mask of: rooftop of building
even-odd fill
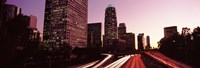
[[[108,4],[107,8],[111,7],[115,7],[111,4]]]
[[[178,27],[176,26],[167,26],[169,27],[164,27],[164,29],[176,28]]]

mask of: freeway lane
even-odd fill
[[[98,68],[102,67],[102,65],[108,61],[108,60],[112,58],[112,55],[110,54],[104,54],[102,55],[107,55],[107,57],[100,62],[91,68]]]
[[[137,62],[136,63],[140,66],[137,67],[136,65],[136,68],[146,68],[144,64],[144,63],[141,58],[141,53],[140,55],[139,53],[138,58],[135,58],[139,61]]]
[[[193,68],[189,66],[180,62],[174,60],[170,58],[165,56],[162,54],[158,52],[146,52],[144,53],[150,56],[160,62],[164,64],[170,66],[168,67],[179,68]]]
[[[141,59],[141,54],[136,54],[136,55],[131,57],[127,62],[128,63],[124,64],[123,68],[146,68],[142,60]]]
[[[113,59],[114,55],[110,54],[104,54],[102,55],[107,55],[104,59],[100,59],[89,63],[78,65],[75,66],[77,67],[70,67],[73,68],[147,68],[145,67],[154,68],[166,68],[170,67],[175,68],[192,68],[184,64],[171,59],[158,52],[143,52],[145,53],[130,55],[123,55],[125,56],[115,61],[113,61]]]
[[[91,62],[77,67],[75,68],[86,68],[90,67],[98,62],[100,60],[96,60],[96,61]]]
[[[114,55],[108,54],[102,54],[107,56],[102,60],[98,60],[91,62],[83,64],[72,66],[66,68],[99,68],[105,63],[109,61],[113,56]]]
[[[129,55],[127,56],[126,56],[108,65],[103,68],[119,68],[133,55]]]
[[[136,56],[132,56],[127,62],[128,63],[124,64],[124,68],[127,68],[134,67],[135,63],[135,60],[134,60]]]

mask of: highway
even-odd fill
[[[114,59],[113,61],[114,55],[110,54],[102,54],[107,56],[104,59],[98,60],[92,62],[79,65],[68,67],[66,68],[193,68],[180,62],[174,60],[158,52],[143,52],[145,53],[137,54],[129,55],[125,55],[122,57],[114,61]]]
[[[134,56],[135,55],[128,55],[117,60],[111,63],[106,65],[106,66],[103,67],[104,64],[110,60],[113,56],[110,54],[105,54],[103,55],[107,55],[105,59],[104,57],[104,59],[100,61],[101,60],[98,60],[88,63],[76,66],[70,67],[67,68],[75,68],[73,67],[78,68],[119,68],[123,66],[130,58]]]
[[[146,54],[157,60],[157,61],[162,63],[170,67],[177,68],[193,68],[185,64],[174,60],[168,57],[167,57],[159,52],[145,52],[145,54]]]
[[[83,64],[72,66],[66,68],[101,68],[103,64],[107,62],[112,58],[113,58],[113,55],[111,54],[103,54],[101,55],[106,55],[106,57],[102,60],[98,60],[91,62]]]
[[[126,62],[128,63],[124,64],[123,68],[146,68],[142,60],[141,59],[141,54],[137,54],[133,56]]]
[[[97,60],[92,62],[79,66],[75,67],[77,68],[86,68],[90,67],[98,62],[100,60]]]
[[[108,60],[112,58],[112,55],[110,54],[104,54],[102,55],[106,55],[108,56],[97,64],[92,67],[93,68],[98,68],[102,67],[102,65],[108,61],[110,61]]]
[[[127,56],[126,56],[108,65],[103,68],[119,68],[132,56],[134,55],[129,55]]]

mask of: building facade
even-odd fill
[[[0,41],[1,41],[5,40],[3,38],[5,34],[4,35],[5,23],[3,20],[5,19],[3,19],[5,15],[4,16],[5,12],[5,4],[6,0],[0,0]]]
[[[135,34],[133,33],[126,33],[125,35],[126,45],[129,50],[135,50]]]
[[[82,48],[87,47],[87,24],[88,6],[88,0],[46,0],[45,13],[43,38],[44,45],[51,48],[59,48],[61,44],[62,45],[66,43],[73,47],[80,47]]]
[[[145,41],[144,37],[144,33],[140,33],[140,35],[139,33],[137,37],[138,39],[137,38],[138,43],[138,50],[144,50]]]
[[[3,59],[4,64],[6,61],[11,62],[13,62],[7,59],[17,59],[19,58],[19,55],[23,55],[24,56],[28,55],[28,53],[32,53],[37,49],[40,44],[40,38],[39,34],[40,35],[39,31],[35,28],[34,29],[30,28],[29,27],[30,21],[30,17],[25,15],[19,14],[21,15],[19,15],[13,19],[8,22],[5,23],[8,23],[8,26],[6,26],[6,38],[3,42],[3,45],[1,42],[1,47],[0,45],[2,51],[1,51],[3,55],[4,58]],[[10,68],[14,68],[12,67],[7,67]],[[20,58],[21,57],[23,56],[20,56]],[[26,53],[24,53],[25,51]],[[18,58],[16,58],[17,56]],[[9,56],[11,57],[8,57]]]
[[[5,18],[6,22],[7,22],[11,20],[20,14],[21,14],[21,8],[18,7],[14,5],[8,4],[6,4],[6,18],[5,16],[6,20]]]
[[[102,47],[102,43],[101,39],[102,35],[102,26],[101,22],[99,23],[92,23],[88,24],[88,47],[95,48],[101,48]]]
[[[19,15],[20,13],[21,15],[21,8],[18,7],[14,5],[8,4],[4,4],[3,9],[4,10],[1,10],[3,14],[1,15],[0,30],[0,39],[4,41],[7,39],[8,35],[8,29],[10,25],[9,26],[10,23],[9,22]]]
[[[122,38],[123,35],[126,34],[126,27],[125,23],[120,23],[118,29],[118,34],[119,38]]]
[[[118,29],[118,36],[121,40],[122,39],[126,41],[126,49],[124,50],[128,51],[135,50],[135,34],[133,33],[127,33],[126,31],[126,27],[125,23],[120,23]]]
[[[113,39],[118,39],[118,35],[117,20],[116,11],[115,7],[114,7],[111,5],[110,5],[106,8],[105,13],[105,24],[104,22],[105,25],[104,32],[105,30],[104,34],[105,32],[105,36],[104,39],[105,37],[104,43],[104,47],[110,47],[112,45]]]
[[[1,28],[1,24],[3,21],[3,17],[4,15],[2,14],[5,14],[5,4],[6,0],[0,0],[0,26]]]
[[[168,38],[172,36],[177,33],[177,26],[171,26],[169,27],[165,27],[164,30],[164,37],[167,38]]]
[[[29,27],[32,28],[38,28],[36,27],[37,25],[37,20],[36,16],[30,15],[30,22]]]
[[[150,37],[148,36],[146,36],[146,49],[150,49],[151,48],[150,43]]]

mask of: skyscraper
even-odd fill
[[[126,46],[125,44],[126,48],[126,52],[127,51],[135,50],[135,34],[133,33],[127,33],[126,31],[126,27],[125,23],[120,23],[118,29],[118,36],[121,40],[122,39],[126,41]]]
[[[137,41],[138,39],[138,50],[144,50],[145,41],[144,37],[144,33],[140,33],[140,35],[139,33],[137,37],[138,37]]]
[[[102,29],[101,22],[99,23],[92,23],[88,24],[88,46],[94,48],[101,48],[102,47],[101,43],[102,45],[101,36],[102,34],[101,33]]]
[[[118,29],[118,38],[122,39],[126,39],[123,37],[125,37],[126,31],[126,27],[125,23],[120,23]]]
[[[117,22],[116,10],[115,7],[111,6],[113,5],[108,5],[108,6],[105,11],[105,28],[104,32],[105,30],[105,35],[104,46],[107,46],[105,47],[112,45],[113,39],[118,39],[118,35]]]
[[[3,14],[1,15],[0,30],[0,39],[4,41],[6,40],[8,36],[7,31],[8,33],[8,29],[10,25],[9,26],[9,22],[19,15],[20,13],[21,15],[21,8],[18,7],[14,5],[10,4],[4,4],[3,9],[3,10],[0,10],[1,11],[2,11]]]
[[[88,4],[88,0],[46,0],[45,13],[44,26],[44,30],[43,39],[44,45],[49,46],[47,47],[59,48],[61,44],[62,45],[66,43],[73,47],[80,47],[82,48],[87,47],[87,26]]]
[[[5,18],[7,19],[5,19],[7,23],[9,21],[20,14],[21,14],[21,8],[18,7],[14,5],[10,4],[6,4],[6,14]]]
[[[126,32],[126,27],[125,23],[120,23],[118,29],[118,34],[119,36],[125,34]]]
[[[32,28],[38,28],[36,27],[37,25],[37,20],[36,16],[30,15],[30,22],[29,27]]]
[[[131,50],[135,50],[135,34],[133,33],[128,33],[124,34],[124,39],[126,40],[126,44],[127,48]]]
[[[1,41],[5,40],[3,38],[5,34],[4,35],[5,23],[2,21],[5,19],[3,19],[5,15],[5,4],[6,0],[0,0],[0,41]]]
[[[150,49],[151,48],[150,43],[150,37],[148,36],[146,36],[146,49]]]
[[[2,19],[3,21],[3,17],[4,15],[2,14],[5,14],[5,4],[6,0],[0,0],[0,28],[1,26],[2,21],[3,23]]]
[[[171,26],[169,27],[165,27],[164,30],[164,37],[166,38],[170,37],[175,34],[177,33],[177,26]]]

